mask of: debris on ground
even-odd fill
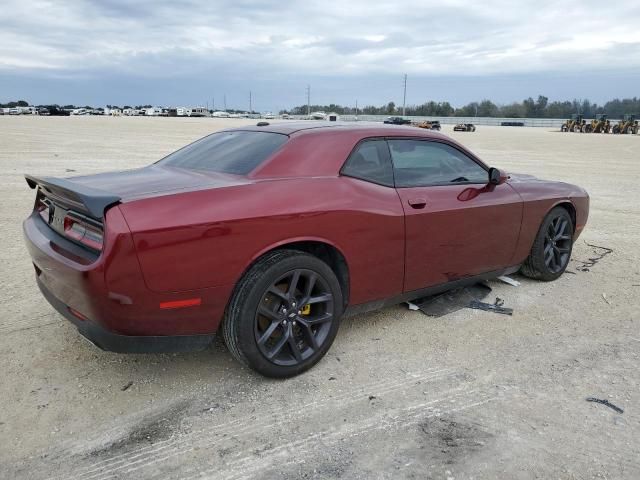
[[[592,402],[602,404],[612,409],[618,413],[622,414],[624,411],[623,409],[609,402],[608,400],[604,399],[600,399],[592,397],[590,397],[585,400],[588,402]]]
[[[497,279],[503,282],[516,287],[519,286],[520,286],[520,282],[508,276],[504,275],[502,276],[497,277]]]
[[[456,289],[432,296],[416,299],[411,303],[419,308],[424,314],[435,317],[440,317],[468,307],[470,301],[475,300],[482,300],[492,291],[491,287],[485,283],[477,283],[470,286]]]
[[[595,249],[594,252],[596,256],[588,259],[587,261],[579,260],[574,260],[582,265],[578,266],[576,270],[584,272],[589,272],[590,268],[594,266],[607,255],[612,253],[614,250],[607,247],[599,246],[591,244],[585,242],[586,245]]]
[[[133,385],[133,381],[129,381],[128,383],[121,387],[121,391],[126,391],[128,389]]]
[[[508,307],[504,307],[504,300],[497,297],[494,304],[487,303],[476,300],[471,301],[468,306],[469,308],[476,309],[498,313],[500,314],[511,315],[513,314],[513,309]]]
[[[605,293],[602,293],[602,297],[606,303],[610,305],[611,303],[607,297]]]

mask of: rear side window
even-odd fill
[[[468,156],[451,146],[446,144],[433,141],[407,140],[388,140],[393,164],[396,187],[408,187],[455,184],[487,184],[488,178],[486,170]]]
[[[246,175],[257,167],[287,141],[288,137],[282,134],[267,132],[241,131],[230,131],[211,134],[171,154],[158,162],[158,164],[189,169],[241,175]]]
[[[384,140],[368,140],[358,145],[355,151],[350,155],[341,172],[344,175],[387,186],[393,186],[394,182],[393,177],[393,171],[389,155],[388,148]]]

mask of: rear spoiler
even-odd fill
[[[58,198],[76,208],[84,211],[94,218],[99,219],[103,218],[105,209],[110,206],[120,202],[121,197],[102,190],[80,184],[64,178],[46,177],[39,178],[29,175],[24,176],[30,188],[34,189],[39,186],[45,193]]]

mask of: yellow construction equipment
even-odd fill
[[[597,114],[595,119],[593,119],[590,123],[586,123],[585,127],[583,131],[586,133],[610,133],[611,129],[611,125],[608,119],[606,114]]]
[[[639,130],[638,120],[636,120],[636,116],[631,114],[626,114],[623,118],[618,124],[614,125],[612,129],[612,133],[617,134],[637,134]]]
[[[572,118],[567,120],[561,127],[561,132],[582,132],[585,124],[583,117],[583,115],[579,114],[572,114]]]

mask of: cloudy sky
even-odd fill
[[[588,98],[601,103],[613,97],[640,96],[640,2],[563,1],[355,0],[328,1],[236,0],[39,0],[2,0],[0,11],[0,102],[24,98],[32,103],[203,105],[215,98],[216,108],[221,107],[224,95],[229,108],[248,108],[249,90],[253,92],[255,110],[274,110],[306,103],[305,87],[311,84],[312,103],[371,104],[402,103],[402,76],[408,73],[407,104],[447,100],[457,106],[485,98],[504,103],[542,94],[554,99]]]

